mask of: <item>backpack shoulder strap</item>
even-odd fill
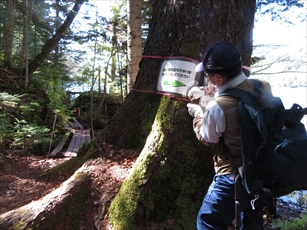
[[[250,91],[246,91],[241,89],[235,88],[230,88],[225,90],[220,96],[229,96],[238,98],[246,104],[257,110],[258,110],[262,107],[256,102],[256,98],[264,92],[263,86],[260,80],[258,79],[252,79],[254,87],[254,90]]]

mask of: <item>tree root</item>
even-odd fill
[[[52,229],[77,229],[79,225],[79,221],[86,202],[86,200],[89,194],[91,185],[91,173],[87,166],[83,166],[78,170],[58,188],[39,200],[33,202],[21,207],[0,215],[0,229],[45,229],[43,230]]]

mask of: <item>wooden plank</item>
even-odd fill
[[[90,142],[90,134],[89,130],[74,130],[74,134],[69,145],[67,150],[65,154],[64,155],[69,157],[76,156],[78,151],[82,146],[83,143],[87,143]]]
[[[58,154],[56,153],[60,153],[62,150],[70,134],[71,133],[66,133],[65,135],[61,140],[54,150],[50,153],[50,157],[54,157]]]
[[[82,125],[75,119],[77,118],[73,118],[74,122],[74,124],[78,127],[83,130],[84,129]]]

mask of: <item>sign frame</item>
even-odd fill
[[[169,58],[164,58],[160,68],[159,77],[157,87],[157,91],[170,94],[181,97],[186,98],[188,90],[193,86],[197,84],[195,80],[196,76],[195,68],[199,61],[193,59],[182,57],[167,57]]]

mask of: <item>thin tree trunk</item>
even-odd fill
[[[120,90],[120,94],[121,104],[124,100],[124,96],[125,98],[123,88],[123,67],[122,65],[123,61],[122,54],[121,56],[119,50],[117,50],[118,67],[118,70],[120,74],[119,75],[119,79],[120,83],[119,84]]]
[[[112,43],[111,60],[112,58],[111,65],[111,80],[113,81],[115,80],[116,72],[116,60],[117,62],[116,54],[118,49],[117,48],[117,33],[118,21],[117,17],[116,20],[114,17],[114,21],[112,22],[113,32],[112,39]]]
[[[104,115],[106,119],[107,117],[108,108],[107,103],[107,96],[106,98],[107,90],[107,85],[108,73],[107,69],[108,71],[108,64],[105,68],[105,72],[104,85],[104,96],[102,102],[104,102]]]
[[[94,96],[94,86],[96,81],[95,72],[95,67],[97,51],[97,36],[95,37],[94,50],[94,54],[92,66],[92,77],[91,94],[90,108],[91,114],[91,126],[92,138],[94,138],[94,128],[93,119],[94,113],[93,115],[94,108],[93,110]],[[97,75],[98,77],[100,76],[98,75]]]
[[[22,49],[20,57],[20,64],[19,62],[20,68],[18,69],[22,70],[25,66],[25,86],[27,89],[28,81],[28,41],[29,31],[31,19],[32,11],[34,0],[24,0],[24,12],[23,10],[24,18],[23,37],[23,42]]]
[[[55,25],[57,31],[60,26],[60,19],[61,21],[60,14],[60,0],[56,0],[55,7],[56,12]],[[55,70],[61,69],[57,67],[60,65],[59,64],[60,52],[60,48],[59,43],[56,43],[54,48],[55,52],[55,56],[54,65]],[[57,70],[53,75],[54,82],[57,82],[60,74]],[[64,87],[63,81],[63,77],[61,81],[61,86]],[[52,90],[56,91],[56,85],[53,85],[54,89]],[[63,90],[64,92],[64,89]]]
[[[141,60],[142,56],[141,50],[142,50],[141,24],[142,15],[141,14],[142,0],[129,0],[128,3],[127,7],[128,19],[128,35],[127,33],[128,39],[128,92],[131,90],[135,82],[137,74],[139,70],[139,64]]]
[[[31,19],[32,23],[33,24],[38,28],[45,29],[43,30],[50,31],[50,25],[48,21],[47,21],[38,14],[37,14],[35,10],[34,10],[31,15]],[[15,7],[17,11],[22,12],[23,10],[23,6],[22,1],[18,0],[14,0],[15,2]],[[42,0],[37,0],[38,2]]]
[[[55,45],[59,42],[63,35],[68,29],[76,16],[85,0],[76,0],[76,1],[73,8],[69,13],[66,19],[62,25],[57,29],[56,33],[44,46],[41,51],[29,64],[29,74],[32,74],[40,65],[47,57],[54,47],[55,49]]]
[[[14,0],[8,0],[7,3],[7,22],[5,27],[6,29],[4,35],[4,45],[5,43],[4,50],[4,65],[7,67],[11,67],[12,63],[12,54],[13,40],[14,34],[15,14],[15,9]]]

